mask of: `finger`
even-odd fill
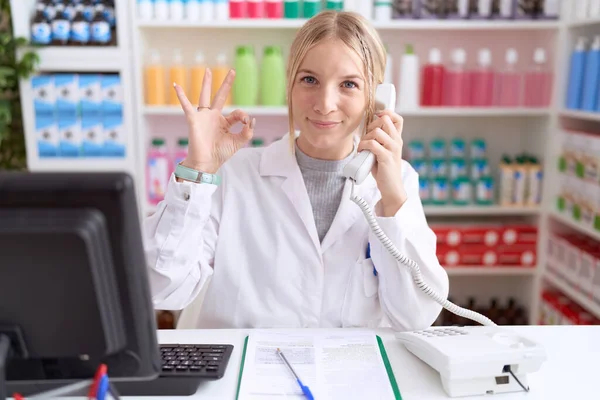
[[[389,151],[382,145],[374,139],[365,140],[363,139],[359,144],[357,151],[359,152],[363,150],[367,150],[371,152],[375,156],[378,163],[388,163],[391,159],[391,152]]]
[[[225,118],[231,127],[237,123],[249,124],[250,120],[249,115],[243,111],[238,109],[236,109],[227,116]]]
[[[403,126],[403,117],[391,110],[384,110],[377,114],[376,115],[380,118],[382,118],[385,114],[389,117],[399,133],[402,134]]]
[[[200,96],[198,100],[198,107],[209,107],[211,103],[212,87],[212,72],[210,68],[206,68],[205,73],[203,79],[201,91]]]
[[[244,124],[242,129],[240,133],[235,135],[236,140],[237,140],[240,145],[244,145],[252,139],[254,131],[254,129],[256,125],[256,119],[254,118],[248,123]]]
[[[367,133],[363,140],[375,140],[380,144],[386,149],[393,152],[397,150],[398,145],[394,139],[387,133],[380,128],[375,128],[375,129]]]
[[[221,86],[217,92],[213,101],[212,108],[215,109],[221,110],[224,106],[230,93],[235,77],[235,70],[230,70],[226,76]]]
[[[174,89],[175,91],[181,106],[186,116],[189,116],[196,111],[195,107],[192,105],[186,96],[182,87],[174,83]]]
[[[390,117],[386,115],[385,115],[381,117],[382,123],[382,129],[395,141],[400,141],[401,139],[401,134],[393,123]]]

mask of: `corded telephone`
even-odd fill
[[[370,172],[376,159],[372,153],[365,150],[357,154],[354,159],[347,164],[343,172],[344,176],[352,182],[351,200],[361,208],[371,228],[382,244],[396,260],[410,269],[413,280],[418,287],[446,309],[456,315],[478,322],[484,326],[469,327],[431,328],[421,331],[397,333],[396,337],[414,354],[440,373],[445,391],[450,397],[509,392],[524,390],[528,391],[525,374],[537,371],[546,358],[544,350],[541,346],[508,330],[498,328],[495,323],[488,318],[478,313],[455,305],[437,293],[424,282],[418,264],[402,254],[380,228],[370,207],[365,200],[354,194],[354,185],[360,185]],[[379,84],[376,90],[375,101],[377,111],[385,109],[394,110],[396,101],[395,87],[391,84]]]

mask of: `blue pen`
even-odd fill
[[[366,255],[366,259],[370,259],[371,258],[370,249],[370,243],[368,243],[367,246]],[[373,273],[375,276],[379,276],[378,275],[377,271],[374,265],[373,269]]]
[[[98,400],[105,400],[106,394],[109,388],[109,384],[108,375],[103,375],[100,380],[97,391],[96,398]]]
[[[278,354],[282,359],[288,368],[294,376],[302,391],[305,396],[308,400],[314,400],[314,398],[308,386],[303,385],[303,384],[300,379],[295,372],[292,367],[287,360],[284,355],[279,348],[277,348],[277,352]]]

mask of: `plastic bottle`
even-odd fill
[[[31,40],[33,44],[43,45],[47,45],[51,43],[52,39],[52,29],[50,24],[44,14],[45,9],[43,4],[39,3],[36,7],[36,13],[32,22],[31,31]]]
[[[299,0],[284,0],[284,17],[287,19],[291,19],[300,18],[300,4]]]
[[[63,46],[68,44],[71,28],[71,24],[67,17],[65,16],[64,11],[64,4],[60,3],[55,6],[56,14],[55,19],[51,22],[52,32],[52,44],[56,46]]]
[[[200,3],[201,9],[200,16],[200,20],[203,22],[210,22],[214,20],[215,14],[216,3],[212,0],[205,0]]]
[[[491,65],[491,50],[484,48],[479,51],[478,57],[479,65],[471,74],[471,105],[478,107],[491,107],[493,103],[495,72]]]
[[[448,18],[451,19],[465,19],[469,18],[470,13],[470,9],[469,4],[470,0],[457,0],[448,2],[447,1],[449,9],[447,10]]]
[[[551,101],[553,84],[553,76],[552,71],[548,68],[546,54],[545,50],[541,48],[537,48],[534,53],[534,64],[525,74],[524,93],[524,105],[527,107],[548,107]],[[581,99],[581,93],[580,91],[579,99]]]
[[[318,14],[321,10],[321,4],[320,0],[303,0],[303,17],[306,18],[310,18]]]
[[[518,60],[518,53],[513,47],[507,50],[505,58],[506,63],[503,69],[500,70],[497,77],[497,91],[496,104],[500,107],[517,107],[521,105],[522,90],[523,84],[523,75],[516,69],[516,64]]]
[[[583,89],[583,82],[585,65],[586,51],[586,44],[587,38],[583,37],[579,37],[575,49],[571,55],[569,76],[567,94],[566,107],[570,109],[580,109],[581,105]]]
[[[165,141],[157,138],[158,139],[153,139],[148,155],[147,172],[147,179],[148,199],[151,204],[157,204],[164,199],[169,178],[169,161]]]
[[[173,54],[173,62],[169,69],[169,83],[176,83],[183,88],[184,92],[189,95],[187,80],[186,68],[183,61],[183,56],[180,48],[175,48]],[[180,104],[175,90],[169,90],[169,100],[168,104],[176,106]]]
[[[392,6],[393,10],[393,19],[410,19],[417,18],[418,12],[418,2],[411,0],[401,0],[399,1],[394,1]],[[361,0],[355,0],[358,2],[363,3]],[[369,2],[364,2],[366,7]],[[462,1],[469,1],[467,0],[459,0]]]
[[[596,35],[594,39],[593,43],[586,57],[584,79],[582,103],[582,109],[586,111],[596,111],[598,104],[598,90],[600,83],[600,35]]]
[[[202,0],[188,0],[185,4],[185,18],[190,21],[196,21],[200,20],[201,14],[201,6],[200,1]]]
[[[491,17],[492,13],[492,0],[478,0],[477,5],[478,12],[477,12],[476,16],[481,19],[488,19]]]
[[[95,11],[94,4],[91,0],[83,0],[82,4],[84,5],[84,15],[85,19],[89,22],[93,22],[92,21],[95,15]]]
[[[184,16],[184,4],[182,0],[169,0],[169,15],[171,20],[175,21],[179,21],[183,20]]]
[[[389,21],[392,19],[392,0],[378,0],[374,2],[374,10],[375,20],[380,22]]]
[[[112,38],[112,33],[110,23],[107,19],[104,13],[105,7],[103,4],[97,4],[95,7],[95,11],[96,13],[92,21],[91,26],[91,39],[92,43],[98,46],[107,46],[111,42]]]
[[[199,100],[202,88],[202,84],[206,68],[204,55],[200,50],[196,54],[194,64],[190,70],[190,85],[189,89],[190,95],[190,100],[193,103]]]
[[[549,19],[558,19],[560,13],[561,1],[559,0],[545,0],[544,3],[543,10],[543,14],[544,18]]]
[[[422,74],[422,83],[421,106],[440,106],[443,104],[444,82],[446,71],[441,58],[441,51],[437,48],[432,48],[429,53],[429,62],[423,67]]]
[[[468,72],[465,67],[466,59],[466,53],[464,49],[460,48],[454,50],[452,54],[452,65],[447,70],[445,76],[445,87],[444,89],[445,105],[450,106],[468,106],[470,103],[470,77]]]
[[[266,46],[264,52],[262,62],[260,83],[261,81],[260,94],[261,104],[267,106],[283,106],[286,102],[286,77],[285,62],[283,58],[281,47],[275,46]]]
[[[328,10],[343,11],[344,7],[344,1],[342,0],[327,0],[326,3],[326,7],[324,7]]]
[[[175,152],[173,157],[173,161],[171,165],[172,167],[170,173],[173,173],[177,165],[183,161],[187,157],[188,151],[188,139],[186,138],[182,138],[178,140],[178,144]]]
[[[157,106],[164,105],[166,102],[166,97],[165,70],[161,62],[160,53],[156,50],[151,50],[150,55],[150,62],[145,71],[146,104]]]
[[[217,55],[217,64],[211,69],[212,73],[212,95],[211,102],[224,81],[231,67],[228,65],[227,56],[224,52]],[[231,105],[232,101],[232,96],[231,92],[227,99],[225,105]],[[237,76],[235,81],[237,82]]]
[[[43,9],[43,14],[47,21],[49,22],[53,20],[55,18],[56,14],[55,6],[52,0],[41,0],[43,1],[37,3],[36,8],[39,6],[43,6],[42,11]]]
[[[229,0],[229,10],[230,18],[232,19],[236,19],[247,18],[247,4],[246,0]]]
[[[248,13],[248,17],[251,18],[264,18],[265,15],[264,10],[265,7],[264,0],[248,0],[247,3]]]
[[[497,14],[494,15],[495,18],[502,19],[513,19],[515,11],[515,4],[514,0],[500,0],[497,6]]]
[[[89,44],[91,37],[90,23],[87,21],[83,15],[83,11],[84,9],[82,4],[78,4],[75,9],[76,13],[72,23],[71,36],[71,43],[75,45],[81,46],[85,46]]]
[[[259,88],[259,74],[253,46],[239,46],[236,50],[235,64],[236,76],[233,87],[233,100],[236,105],[251,106],[255,106],[258,104]]]
[[[401,110],[413,110],[419,108],[419,82],[420,78],[419,73],[419,61],[417,56],[414,52],[413,45],[406,45],[406,49],[401,59],[400,72],[399,99],[398,104]]]
[[[214,4],[215,20],[218,21],[227,21],[229,18],[229,5],[228,0],[214,0]]]
[[[514,175],[513,164],[510,158],[505,155],[502,159],[500,166],[500,184],[499,201],[500,205],[504,206],[508,206],[513,204],[514,183]]]
[[[154,0],[154,19],[157,20],[161,21],[165,21],[169,19],[169,5],[167,0]]]
[[[266,17],[273,19],[279,19],[283,18],[284,12],[283,0],[266,0],[265,7]]]

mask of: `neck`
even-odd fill
[[[300,134],[296,141],[299,149],[308,156],[315,159],[324,160],[336,161],[345,159],[354,149],[353,135],[349,136],[342,144],[331,148],[317,148],[313,146]]]

